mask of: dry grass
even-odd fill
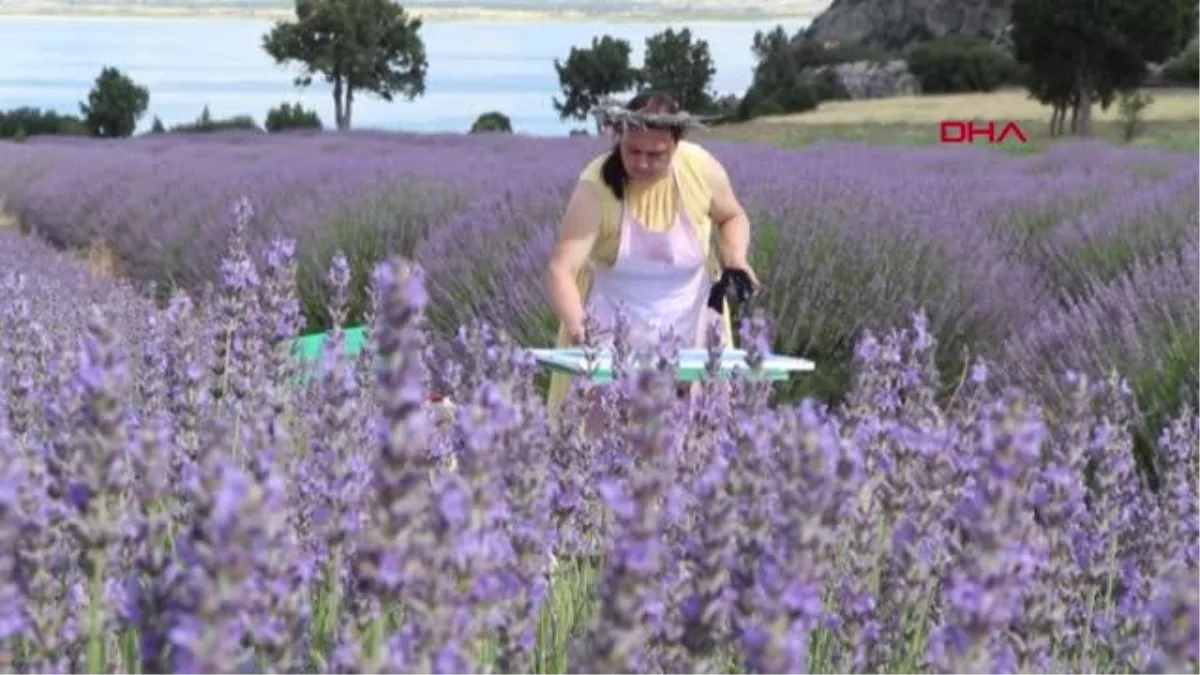
[[[866,124],[932,124],[949,119],[1035,120],[1049,119],[1051,108],[1031,99],[1024,90],[1006,90],[998,92],[898,97],[868,100],[823,102],[815,111],[799,114],[765,117],[755,121],[764,124],[822,125],[859,123]],[[1142,114],[1147,121],[1200,121],[1200,98],[1196,89],[1156,89],[1147,91],[1155,100]],[[1093,109],[1094,119],[1101,121],[1114,121],[1120,119],[1118,107],[1114,105],[1104,112],[1098,106]]]
[[[105,242],[94,242],[81,253],[86,260],[89,271],[95,276],[108,279],[118,279],[122,273],[122,267],[116,253]]]
[[[3,197],[0,197],[0,230],[18,229],[19,224],[15,216],[14,216],[7,210],[5,201]]]
[[[828,101],[809,113],[759,118],[745,123],[723,125],[697,135],[701,138],[716,138],[736,142],[763,143],[786,147],[801,147],[831,141],[914,147],[936,145],[940,138],[938,122],[946,119],[1017,121],[1029,138],[1028,144],[1011,140],[993,147],[997,150],[1017,154],[1037,153],[1061,142],[1073,140],[1072,136],[1055,137],[1049,134],[1050,109],[1030,99],[1023,90],[1006,90],[987,94],[931,95],[855,101]],[[1142,114],[1144,128],[1131,144],[1137,146],[1200,153],[1200,98],[1196,89],[1163,89],[1148,90],[1154,101]],[[1126,144],[1119,108],[1114,105],[1107,111],[1093,108],[1095,138],[1120,145]]]
[[[96,277],[108,279],[118,279],[124,271],[116,254],[111,247],[103,242],[98,241],[84,249],[75,251],[74,256],[85,261],[90,273]],[[6,209],[4,199],[0,196],[0,231],[9,230],[21,231],[20,221]]]

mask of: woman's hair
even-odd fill
[[[679,104],[669,95],[652,91],[647,91],[639,94],[630,100],[624,107],[628,111],[644,113],[674,115],[680,112]],[[617,143],[601,166],[601,176],[604,183],[619,200],[624,198],[627,175],[621,157],[619,148],[620,138],[618,133]],[[669,132],[676,143],[684,136],[685,127],[681,125],[661,127]]]

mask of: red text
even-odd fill
[[[1013,121],[1005,122],[989,121],[985,122],[949,120],[940,122],[940,141],[944,144],[974,143],[978,138],[986,138],[990,144],[1000,144],[1008,140],[1015,140],[1022,144],[1027,143],[1029,139],[1019,124]]]

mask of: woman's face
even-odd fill
[[[676,143],[670,132],[663,130],[628,130],[622,135],[619,145],[623,166],[630,179],[637,181],[652,181],[663,177],[669,168]]]

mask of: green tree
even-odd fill
[[[710,109],[714,97],[710,89],[716,70],[707,40],[694,39],[691,30],[685,27],[678,31],[669,28],[646,39],[641,81],[646,87],[671,95],[684,110],[700,111]]]
[[[1031,97],[1044,104],[1051,106],[1052,112],[1048,130],[1053,137],[1067,133],[1068,111],[1071,115],[1069,129],[1072,134],[1077,130],[1079,114],[1078,96],[1074,84],[1074,76],[1069,65],[1061,62],[1042,63],[1036,71],[1031,68],[1025,68],[1022,80]]]
[[[501,112],[495,111],[492,111],[481,114],[473,124],[470,130],[471,134],[482,133],[512,133],[512,128],[510,118]]]
[[[136,129],[138,121],[146,112],[149,102],[149,92],[147,88],[138,84],[114,67],[104,67],[95,81],[86,103],[80,103],[80,108],[84,123],[92,136],[111,138],[130,137]]]
[[[776,26],[771,32],[755,32],[751,48],[757,62],[753,74],[752,83],[738,107],[737,118],[744,120],[765,115],[804,112],[817,106],[821,98],[822,81],[806,74],[803,69],[815,65],[813,56],[806,50],[804,36],[789,37],[782,26]]]
[[[254,119],[247,115],[237,115],[226,118],[213,118],[209,106],[205,104],[199,117],[194,122],[175,125],[170,129],[171,133],[208,133],[239,130],[244,131],[261,131]]]
[[[39,135],[88,135],[88,131],[80,119],[74,116],[60,114],[54,111],[28,107],[22,107],[0,112],[0,139]]]
[[[562,119],[587,120],[590,110],[605,98],[634,88],[639,83],[639,74],[631,65],[631,47],[628,41],[606,35],[598,38],[593,38],[590,48],[572,48],[565,63],[555,60],[554,64],[563,98],[553,97],[553,107]]]
[[[340,130],[350,129],[356,92],[369,92],[390,103],[399,94],[409,101],[424,93],[428,66],[424,42],[420,36],[421,20],[408,16],[401,6],[388,0],[295,0],[296,21],[278,21],[263,39],[263,48],[278,64],[299,63],[303,72],[293,80],[298,87],[306,87],[320,74],[332,87],[336,127]]]
[[[987,92],[1019,81],[1020,69],[1011,56],[985,39],[966,37],[949,37],[916,44],[907,51],[906,59],[910,72],[919,80],[922,93]]]
[[[1012,12],[1012,38],[1015,58],[1026,66],[1026,85],[1034,97],[1053,106],[1058,116],[1068,107],[1072,108],[1073,129],[1084,136],[1092,134],[1092,105],[1097,102],[1106,108],[1115,100],[1118,93],[1137,87],[1147,73],[1147,62],[1161,62],[1180,51],[1196,32],[1196,0],[1014,0]]]
[[[1169,83],[1177,86],[1200,87],[1200,53],[1196,48],[1192,48],[1167,62],[1164,66],[1162,73],[1163,78]]]
[[[295,129],[322,129],[322,123],[316,111],[305,109],[301,104],[285,102],[276,107],[269,109],[265,119],[264,125],[267,131],[273,133]]]

